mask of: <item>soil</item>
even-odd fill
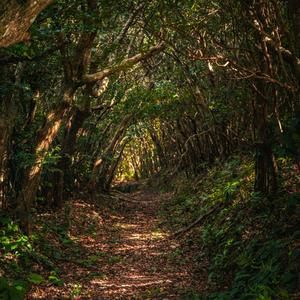
[[[183,295],[203,289],[202,283],[194,280],[191,271],[193,267],[190,261],[180,259],[180,246],[177,240],[169,238],[171,233],[161,227],[163,220],[159,212],[162,202],[168,199],[172,194],[161,194],[144,190],[116,198],[107,206],[108,199],[102,201],[100,197],[96,202],[76,200],[69,204],[68,219],[69,226],[68,235],[65,241],[65,247],[61,247],[56,236],[49,234],[47,242],[57,247],[59,259],[57,265],[59,272],[59,279],[63,281],[63,286],[57,286],[53,284],[43,284],[32,287],[27,299],[166,299],[187,299]],[[47,220],[47,216],[40,216],[40,222],[49,222],[49,228],[55,224],[55,220]],[[62,212],[56,216],[58,222],[63,217]]]

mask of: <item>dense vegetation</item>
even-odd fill
[[[49,284],[63,286],[56,264],[58,250],[44,239],[50,231],[59,241],[59,249],[73,243],[68,234],[70,209],[75,198],[91,199],[105,210],[116,191],[130,191],[144,185],[162,193],[171,192],[173,197],[164,201],[159,213],[163,221],[161,226],[174,233],[172,239],[179,239],[181,247],[173,255],[175,263],[188,258],[192,260],[194,278],[207,281],[206,290],[186,292],[182,297],[188,299],[299,299],[300,222],[300,2],[296,0],[215,0],[159,0],[149,1],[71,0],[35,1],[24,0],[0,3],[0,23],[7,31],[0,30],[0,214],[0,299],[22,299],[30,287],[46,280]],[[43,224],[43,215],[49,223],[49,215],[61,218],[56,225]],[[23,15],[24,24],[16,22]],[[39,274],[46,269],[47,278]],[[75,289],[74,298],[81,293]]]

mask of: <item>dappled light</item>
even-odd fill
[[[101,295],[101,299],[109,299],[113,296],[117,298],[134,296],[142,298],[159,290],[161,294],[177,295],[184,291],[181,286],[185,281],[185,288],[192,283],[188,270],[192,267],[187,263],[180,266],[173,265],[169,255],[180,246],[175,242],[166,241],[169,233],[165,231],[158,230],[159,219],[155,216],[155,212],[160,206],[159,195],[152,192],[138,192],[131,196],[137,203],[119,202],[114,201],[109,204],[110,210],[104,221],[101,211],[95,205],[80,201],[73,202],[70,214],[70,229],[68,235],[70,246],[69,250],[65,250],[68,255],[59,263],[58,267],[66,270],[60,278],[65,282],[64,287],[53,289],[53,287],[37,286],[30,293],[30,299],[38,299],[50,294],[54,297],[66,296],[72,294],[72,290],[76,289],[76,284],[80,286],[80,296],[85,297],[95,297]],[[147,206],[139,206],[139,200],[147,202]],[[48,236],[49,241],[56,237]]]
[[[296,0],[181,0],[0,0],[0,300],[63,299],[180,300],[300,300],[300,2]]]

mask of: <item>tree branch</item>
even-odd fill
[[[132,57],[125,59],[119,64],[95,73],[94,74],[90,74],[83,76],[83,79],[84,83],[88,83],[95,82],[99,80],[102,80],[107,77],[113,74],[115,74],[119,72],[128,70],[129,69],[136,64],[141,61],[147,59],[160,52],[165,48],[165,44],[164,43],[160,43],[150,48],[150,50],[149,51],[144,53],[140,53]]]
[[[223,204],[224,203],[219,203],[210,210],[206,213],[200,217],[198,219],[188,226],[179,230],[174,233],[171,237],[175,237],[187,232],[193,228],[194,227],[200,224],[208,217],[215,212],[221,208],[222,208]]]

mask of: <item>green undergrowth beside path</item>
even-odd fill
[[[300,230],[299,226],[300,206],[299,202],[300,196],[296,182],[299,180],[293,171],[294,167],[289,161],[280,160],[279,189],[277,194],[267,198],[253,191],[254,166],[250,158],[236,156],[207,168],[197,177],[190,179],[179,175],[171,180],[155,179],[165,182],[162,192],[170,191],[174,192],[171,198],[165,197],[160,212],[161,225],[174,233],[186,228],[200,217],[212,211],[207,217],[190,229],[174,237],[179,241],[180,247],[170,253],[169,258],[175,264],[179,264],[188,259],[193,269],[189,270],[193,275],[195,282],[201,283],[202,294],[187,290],[181,300],[211,299],[215,300],[247,299],[270,300],[299,299],[300,243]],[[97,254],[86,255],[86,249],[79,243],[79,237],[87,236],[94,238],[100,221],[95,215],[76,236],[72,234],[71,225],[67,218],[63,218],[66,212],[61,212],[60,218],[49,218],[45,215],[34,235],[30,239],[20,231],[18,225],[5,215],[0,216],[0,299],[23,299],[32,286],[54,286],[61,287],[65,285],[61,264],[67,262],[84,269],[90,269],[96,262],[106,262],[110,265],[118,264],[120,257],[101,252]],[[89,276],[104,279],[105,273],[92,271]],[[78,287],[74,287],[70,292],[71,298],[76,296]]]
[[[299,217],[300,213],[299,193],[295,188],[291,171],[292,167],[288,161],[281,161],[284,173],[280,174],[282,182],[287,182],[281,188],[277,195],[267,198],[253,191],[254,167],[248,158],[233,157],[226,162],[217,163],[197,178],[189,180],[178,177],[169,188],[177,190],[169,202],[164,203],[161,213],[167,221],[165,225],[173,232],[186,227],[215,207],[221,207],[187,232],[175,237],[181,240],[182,249],[178,249],[175,258],[179,261],[187,257],[191,258],[195,267],[193,271],[197,277],[197,272],[203,274],[203,269],[206,269],[207,293],[200,295],[189,293],[182,299],[257,299],[261,300],[282,299],[299,299],[300,239]]]
[[[57,266],[58,261],[63,258],[62,252],[71,247],[74,247],[74,243],[68,238],[68,229],[62,224],[57,225],[44,223],[44,228],[29,237],[21,232],[19,226],[7,216],[0,216],[0,300],[20,300],[25,298],[26,294],[33,285],[44,285],[63,286],[64,282],[59,277],[60,270]],[[54,237],[59,241],[56,243],[52,242]]]

